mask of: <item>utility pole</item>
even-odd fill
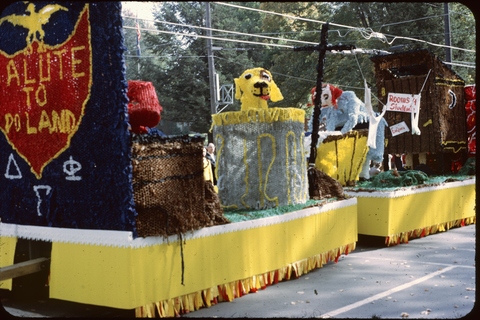
[[[451,38],[450,25],[449,6],[448,2],[444,2],[444,20],[445,40],[445,45],[447,46],[451,46]],[[452,62],[452,49],[450,48],[446,48],[446,56],[445,61],[448,62]]]
[[[205,1],[206,11],[206,17],[205,15],[206,24],[207,46],[208,65],[209,71],[209,76],[210,98],[210,104],[211,114],[216,114],[216,107],[217,103],[216,99],[215,78],[215,72],[213,52],[211,36],[212,36],[211,26],[210,3]],[[213,134],[208,132],[208,138],[209,142],[213,142]]]

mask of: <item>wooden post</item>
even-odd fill
[[[312,46],[298,47],[294,48],[294,51],[319,51],[319,55],[317,67],[316,95],[314,103],[314,108],[312,118],[312,132],[311,147],[309,161],[309,167],[314,167],[317,154],[317,145],[319,136],[318,132],[320,121],[319,119],[321,111],[321,102],[322,84],[324,73],[324,68],[326,52],[334,50],[340,51],[345,50],[352,50],[356,47],[352,45],[338,45],[332,46],[328,45],[328,32],[329,24],[326,23],[322,25],[320,42],[318,46]]]
[[[309,166],[312,167],[315,165],[315,161],[317,154],[317,145],[319,136],[318,132],[319,126],[319,119],[321,111],[321,102],[322,84],[324,73],[324,69],[325,55],[327,50],[328,30],[328,23],[322,25],[320,43],[318,48],[319,54],[317,69],[316,94],[314,104],[313,116],[312,125],[312,136],[310,149]]]

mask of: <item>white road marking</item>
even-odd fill
[[[328,312],[318,318],[330,318],[364,305],[385,297],[397,292],[405,289],[420,283],[429,279],[456,268],[456,266],[451,266],[441,270],[431,273],[423,277],[388,290],[357,302],[335,310]]]
[[[357,256],[349,255],[348,258],[360,258],[366,260],[389,261],[388,262],[409,263],[413,264],[414,263],[419,263],[418,261],[410,260],[404,260],[385,258],[379,258],[371,256],[370,257],[364,256]],[[435,262],[427,262],[423,261],[420,263],[427,265],[432,265],[447,266],[465,268],[475,268],[475,266],[456,264],[443,263]],[[474,251],[476,250],[471,250]]]

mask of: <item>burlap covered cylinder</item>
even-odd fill
[[[202,155],[203,137],[195,136],[160,137],[155,135],[133,135],[132,142],[132,158],[133,176],[132,180],[135,204],[138,214],[136,221],[138,235],[142,237],[153,236],[167,236],[199,229],[211,223],[210,219],[205,213],[205,198]]]
[[[276,207],[291,204],[305,203],[308,198],[307,164],[304,155],[304,125],[305,111],[295,108],[270,108],[244,111],[227,112],[213,115],[213,135],[217,150],[216,171],[220,200],[224,207],[239,208],[262,209]]]

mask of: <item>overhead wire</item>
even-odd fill
[[[300,80],[308,82],[316,83],[316,80],[309,79],[305,78],[297,77],[272,71],[271,72],[272,74],[276,76],[282,76],[287,78]],[[224,57],[219,57],[215,56],[215,59],[226,60],[230,62],[238,65],[245,66],[243,63],[240,63],[236,61],[230,61],[230,59],[222,58]]]
[[[328,22],[311,19],[305,18],[284,14],[258,9],[236,5],[228,3],[218,2],[213,2],[220,5],[233,7],[241,9],[249,10],[258,12],[286,17],[292,19],[323,24],[325,24]],[[390,35],[388,36],[394,37],[392,41],[388,42],[388,40],[386,41],[390,46],[396,39],[402,39],[421,42],[436,46],[471,52],[477,52],[474,50],[467,49],[456,47],[450,46],[437,44],[427,41],[419,39],[408,37]],[[355,30],[362,32],[365,32],[366,29],[339,24],[329,22],[329,25]],[[381,37],[379,32],[373,37]],[[386,36],[384,34],[385,38],[386,40]]]
[[[440,14],[442,15],[437,15],[433,16],[423,17],[415,19],[408,20],[396,22],[386,24],[382,24],[379,29],[380,31],[383,27],[397,25],[407,23],[423,20],[440,17],[443,17],[448,14]]]
[[[290,45],[286,45],[271,43],[259,42],[235,39],[227,38],[220,38],[211,36],[207,36],[198,34],[191,34],[179,32],[146,28],[142,28],[129,26],[124,26],[125,29],[130,29],[135,30],[146,31],[156,33],[162,33],[176,35],[178,36],[195,37],[210,39],[219,41],[223,41],[241,43],[253,44],[265,46],[270,46],[290,49],[294,49],[295,47]],[[319,43],[313,42],[280,38],[260,36],[253,34],[249,34],[237,32],[232,32],[225,30],[215,29],[211,29],[211,30],[224,32],[228,33],[232,33],[255,37],[266,38],[273,40],[284,41],[289,41],[301,44],[308,45],[316,45]],[[348,54],[356,52],[359,53],[389,53],[386,51],[375,49],[364,49],[358,48],[351,51],[341,51],[343,52],[335,51],[337,53]],[[210,28],[201,27],[190,25],[180,24],[176,23],[164,22],[164,23],[183,26],[183,27],[190,28],[208,29]],[[162,22],[154,20],[152,21]]]
[[[124,26],[125,29],[130,29],[160,33],[170,34],[179,36],[194,37],[209,39],[223,41],[241,43],[255,44],[267,46],[281,47],[291,49],[295,48],[294,47],[294,46],[278,44],[270,43],[265,43],[243,40],[227,38],[221,38],[213,37],[197,34],[188,34],[180,32],[176,32],[163,30],[151,29],[140,28]]]
[[[444,61],[443,63],[448,65],[459,66],[469,68],[476,69],[476,66],[474,65],[469,65],[461,64],[453,62],[446,62]],[[466,63],[468,63],[467,61]]]
[[[170,34],[174,35],[192,37],[196,37],[210,39],[220,41],[225,41],[229,42],[242,43],[275,47],[291,49],[295,48],[294,46],[284,45],[279,44],[258,42],[235,39],[211,37],[202,35],[194,34],[187,34],[179,32],[174,32],[154,29],[138,28],[134,27],[124,26],[125,29],[130,29],[160,33]],[[388,51],[375,49],[364,49],[359,48],[348,51],[338,51],[326,52],[329,54],[333,53],[346,55],[360,53],[370,54],[389,53]],[[470,68],[476,68],[475,66],[458,64],[459,63],[451,63],[443,62],[446,64]],[[127,57],[133,57],[132,55]],[[310,43],[309,41],[305,43]],[[145,58],[146,56],[142,57]]]
[[[296,20],[298,20],[323,24],[324,24],[328,23],[326,21],[322,21],[311,19],[294,16],[286,14],[279,13],[271,11],[269,11],[253,8],[236,5],[228,3],[220,2],[212,2],[221,5],[233,7],[241,9],[249,10],[258,12],[263,13],[281,16]],[[348,28],[351,29],[356,29],[356,27],[354,27],[333,23],[329,23],[329,25]]]
[[[305,44],[318,44],[315,42],[310,42],[292,39],[283,38],[266,36],[260,35],[254,35],[252,34],[233,31],[224,30],[212,28],[211,28],[189,25],[178,23],[164,21],[156,20],[147,20],[150,21],[165,24],[184,27],[189,28],[194,28],[202,30],[207,30],[226,33],[227,34],[231,34],[245,36],[252,36],[254,37],[268,39],[273,40],[284,41],[300,43]]]
[[[191,56],[181,56],[165,55],[161,56],[155,55],[146,56],[148,55],[141,55],[141,56],[129,54],[125,54],[124,56],[130,58],[170,58],[175,57],[175,59],[192,58],[207,58],[207,56],[201,56],[197,55]]]
[[[386,42],[390,45],[397,39],[403,39],[408,40],[425,43],[433,46],[447,48],[458,50],[462,51],[475,53],[476,51],[477,50],[466,49],[453,46],[443,45],[434,43],[424,40],[409,37],[399,36],[398,36],[388,35],[394,37],[392,41],[388,42],[388,41]]]
[[[329,30],[333,32],[336,31],[340,37],[345,37],[349,33],[353,31],[358,31],[366,39],[376,38],[385,43],[392,44],[395,40],[400,39],[423,42],[424,43],[435,46],[448,48],[470,52],[477,52],[473,50],[456,47],[437,44],[427,41],[410,37],[387,35],[394,38],[392,39],[394,40],[388,41],[385,34],[373,31],[371,28],[360,28],[332,23],[328,24],[349,29],[343,36],[342,35],[339,30]],[[294,46],[280,44],[259,42],[235,39],[212,37],[196,34],[188,34],[180,32],[176,32],[163,30],[132,27],[124,26],[127,29],[133,29],[159,33],[163,33],[181,36],[205,38],[214,40],[267,46],[280,48],[293,49]],[[141,20],[181,26],[188,28],[194,28],[244,36],[256,37],[265,39],[306,44],[308,45],[317,44],[312,42],[284,38],[272,37],[246,33],[210,28],[196,26],[176,23],[149,19],[141,19]],[[319,23],[325,23],[327,22],[299,17],[258,9],[220,2],[214,2],[218,4],[242,9],[251,10],[268,14],[279,15],[293,19]],[[371,50],[359,49],[358,52],[371,53],[378,53],[383,51],[380,50]],[[127,18],[140,19],[132,17],[125,17]],[[450,63],[450,64],[464,66],[462,65]],[[388,51],[384,51],[382,52],[388,53]],[[345,51],[341,53],[346,53]]]
[[[259,42],[227,38],[220,38],[211,36],[207,36],[198,34],[189,34],[185,33],[154,29],[140,28],[134,27],[124,26],[125,29],[129,29],[159,33],[170,34],[179,36],[194,37],[209,39],[220,41],[225,41],[230,42],[252,44],[272,47],[276,47],[289,49],[293,49],[296,47],[289,45],[284,45],[280,44]],[[375,49],[364,49],[358,48],[351,51],[334,52],[337,53],[348,54],[357,52],[358,53],[365,53],[369,54],[374,53],[390,53],[387,51]],[[297,43],[312,44],[311,42],[296,40]],[[283,41],[288,40],[283,38],[277,38]],[[182,25],[188,27],[194,27],[196,26]]]
[[[366,39],[377,38],[384,43],[388,43],[390,46],[396,39],[402,39],[425,43],[434,46],[447,48],[469,52],[477,52],[473,50],[433,43],[428,41],[410,37],[398,36],[385,34],[373,31],[371,28],[361,28],[333,23],[328,24],[349,29],[343,36],[340,32],[340,30],[330,30],[332,31],[336,31],[340,37],[344,37],[352,31],[358,31]],[[148,19],[140,19],[146,21],[150,21],[180,26],[221,32],[240,35],[264,38],[281,41],[287,41],[308,44],[317,44],[310,42],[290,39],[270,37],[258,35],[225,30],[216,29],[196,26]],[[300,20],[324,24],[327,22],[284,14],[258,9],[220,2],[214,2],[214,3],[227,6],[270,14],[283,16],[292,19]],[[386,38],[387,35],[394,38],[390,41]],[[143,29],[147,31],[158,31],[156,30],[148,29],[150,30]],[[200,37],[204,38],[207,36],[199,36]],[[232,40],[224,40],[228,42]],[[127,18],[133,18],[132,16]],[[125,28],[131,28],[130,26]],[[184,35],[183,33],[178,35]],[[216,39],[220,41],[220,38]]]

